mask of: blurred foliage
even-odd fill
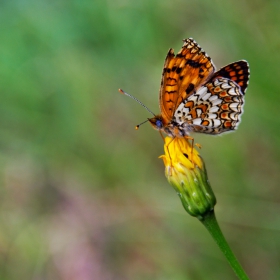
[[[280,119],[279,110],[280,20],[279,16],[280,2],[276,0],[217,1],[149,0],[138,1],[120,0],[23,1],[13,0],[0,3],[1,42],[0,47],[0,150],[0,203],[0,279],[135,279],[236,279],[225,259],[211,238],[198,221],[185,213],[175,193],[164,177],[163,164],[157,157],[163,153],[163,143],[159,135],[147,123],[136,132],[133,126],[150,116],[141,106],[116,92],[118,88],[122,88],[137,97],[152,110],[158,113],[158,91],[164,58],[170,46],[178,51],[184,38],[193,37],[212,58],[217,68],[243,58],[250,62],[251,75],[242,122],[237,132],[220,137],[196,135],[194,140],[202,145],[201,154],[205,160],[210,180],[218,201],[216,208],[218,221],[234,252],[252,279],[280,279],[280,215],[279,173],[280,163]]]

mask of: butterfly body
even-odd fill
[[[148,119],[152,126],[156,129],[164,132],[171,137],[183,137],[187,136],[192,132],[197,132],[209,134],[218,134],[235,130],[240,122],[240,117],[243,112],[244,98],[245,91],[247,87],[249,78],[249,67],[247,62],[243,60],[232,63],[215,72],[215,67],[211,59],[192,38],[185,40],[182,48],[175,57],[173,49],[170,49],[166,58],[162,75],[159,99],[161,114],[149,119]]]

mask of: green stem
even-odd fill
[[[236,258],[229,246],[219,226],[215,216],[214,210],[213,210],[209,212],[200,220],[202,223],[207,229],[212,236],[219,247],[227,259],[230,265],[238,277],[239,279],[244,280],[249,280],[249,279],[247,275]]]

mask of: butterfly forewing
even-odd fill
[[[160,93],[160,108],[164,124],[168,124],[173,119],[175,111],[180,104],[195,92],[195,90],[205,83],[213,74],[215,70],[214,64],[213,64],[211,59],[192,38],[185,40],[182,48],[176,56],[174,56],[174,51],[170,49],[165,61],[162,78]]]
[[[233,81],[239,85],[240,86],[243,93],[244,95],[247,88],[249,80],[249,75],[250,75],[248,62],[244,60],[242,60],[230,64],[222,68],[214,74],[213,78],[218,77],[222,77],[227,78]]]

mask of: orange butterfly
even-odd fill
[[[215,72],[215,67],[211,59],[193,39],[189,38],[184,40],[183,47],[175,57],[174,50],[170,49],[166,58],[163,70],[159,98],[160,114],[148,119],[152,126],[156,129],[163,132],[172,137],[187,137],[192,132],[197,132],[209,134],[218,134],[235,130],[240,122],[240,117],[243,112],[244,96],[249,80],[249,66],[247,62],[243,60],[232,63]],[[150,110],[135,98],[120,90],[123,93],[135,99],[144,106],[147,110],[153,114]]]

